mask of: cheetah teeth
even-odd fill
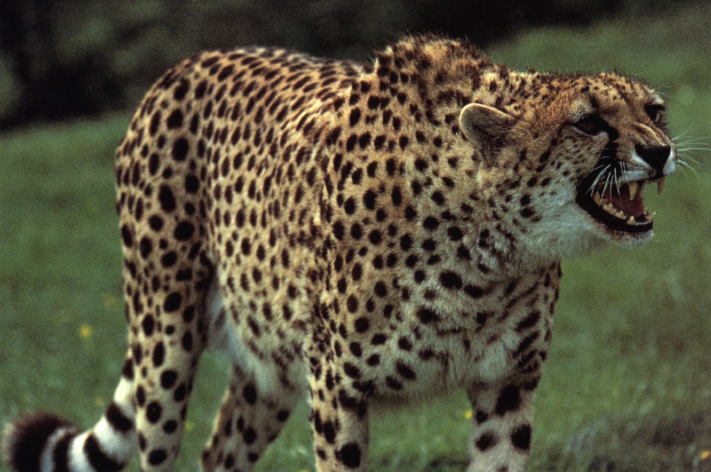
[[[630,200],[634,200],[638,192],[639,186],[640,185],[636,182],[631,182],[628,184],[629,192],[629,196]]]
[[[665,177],[660,178],[662,179],[657,180],[657,193],[660,194],[662,193],[665,183]]]

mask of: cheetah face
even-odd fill
[[[577,133],[583,141],[589,140],[593,149],[600,149],[593,170],[580,177],[576,190],[576,202],[596,223],[599,230],[616,240],[642,240],[651,236],[655,213],[650,213],[645,206],[643,192],[648,184],[655,183],[660,194],[664,186],[665,178],[675,170],[677,157],[675,147],[668,136],[664,123],[664,106],[659,98],[655,97],[639,103],[631,102],[624,106],[618,106],[606,111],[590,110],[597,107],[584,107],[578,110],[568,132]]]

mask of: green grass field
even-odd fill
[[[486,51],[489,55],[516,68],[534,67],[543,70],[618,70],[652,83],[668,97],[670,128],[695,171],[679,172],[669,179],[661,197],[647,190],[648,208],[658,211],[655,240],[638,251],[617,248],[566,263],[552,349],[537,397],[531,471],[711,471],[711,178],[707,164],[711,139],[711,7],[698,6],[655,18],[638,18],[598,24],[584,31],[559,29],[534,30]],[[113,152],[128,123],[128,114],[96,121],[54,125],[0,135],[0,411],[0,422],[19,413],[40,408],[61,413],[84,427],[97,421],[117,382],[126,342],[120,282],[120,245],[114,208]],[[433,471],[462,470],[467,462],[468,406],[462,393],[417,408],[373,415],[370,467],[377,471]],[[210,353],[203,360],[192,403],[179,470],[194,470],[226,382],[226,363]],[[306,409],[302,408],[260,463],[260,471],[300,471],[314,468]]]

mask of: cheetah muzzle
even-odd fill
[[[532,438],[532,401],[549,349],[563,258],[584,255],[613,241],[632,246],[651,238],[654,214],[647,211],[642,194],[651,182],[661,189],[679,159],[665,126],[664,100],[648,86],[616,74],[569,74],[519,73],[485,59],[471,44],[433,36],[406,37],[377,54],[373,65],[327,60],[279,49],[251,48],[194,55],[167,72],[146,95],[117,151],[115,177],[123,256],[124,301],[129,328],[125,362],[112,400],[97,425],[83,432],[57,416],[39,413],[14,420],[5,431],[2,450],[16,471],[119,471],[138,451],[141,471],[172,471],[179,451],[188,404],[200,356],[207,347],[227,352],[232,362],[230,382],[200,462],[204,471],[250,471],[278,434],[300,400],[308,398],[317,471],[364,471],[368,461],[370,407],[398,404],[464,388],[472,405],[469,472],[525,471]]]

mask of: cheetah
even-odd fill
[[[172,471],[177,457],[198,359],[207,346],[228,352],[232,360],[231,379],[200,462],[204,471],[249,471],[279,433],[299,400],[308,397],[317,471],[365,471],[368,456],[369,412],[376,406],[409,402],[464,388],[472,404],[469,471],[525,471],[532,437],[532,399],[548,352],[563,258],[587,254],[612,242],[635,246],[651,239],[655,214],[647,211],[642,193],[650,182],[662,189],[665,177],[674,171],[679,157],[666,129],[664,100],[647,86],[616,74],[553,74],[513,71],[484,57],[468,42],[427,35],[403,38],[376,54],[372,65],[326,60],[280,49],[250,48],[194,55],[169,71],[148,92],[117,151],[116,168],[128,346],[119,384],[100,421],[85,432],[46,412],[20,417],[8,425],[3,438],[6,459],[16,471],[119,471],[138,451],[142,471]]]

